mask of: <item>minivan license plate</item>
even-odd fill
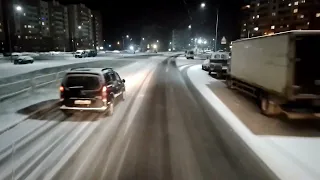
[[[90,105],[91,103],[91,101],[89,100],[76,100],[75,99],[74,104],[83,105]]]

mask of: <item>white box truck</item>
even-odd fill
[[[320,31],[314,30],[301,30],[297,31],[290,31],[267,36],[258,37],[238,40],[233,42],[231,62],[229,66],[227,82],[228,87],[235,89],[257,98],[262,113],[269,116],[278,115],[284,113],[291,119],[295,119],[320,117],[320,57],[318,52],[320,52]]]

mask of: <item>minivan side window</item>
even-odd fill
[[[118,73],[115,73],[116,79],[117,81],[121,81],[121,79]]]
[[[107,73],[104,74],[105,82],[108,83],[111,81],[111,78],[109,74]]]
[[[116,79],[116,75],[114,73],[110,73],[111,79],[113,81],[117,80]]]

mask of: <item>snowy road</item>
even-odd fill
[[[72,57],[68,59],[58,60],[59,59],[49,60],[35,60],[34,64],[14,65],[15,64],[9,62],[0,64],[0,78],[4,78],[20,74],[26,73],[37,70],[45,68],[55,67],[60,66],[72,64],[88,62],[96,61],[115,60],[125,60],[135,58],[139,58],[139,59],[143,58],[147,58],[149,57],[144,55],[124,54],[121,54],[117,55],[112,55],[100,57],[77,58]]]
[[[221,122],[225,121],[204,102],[186,80],[187,76],[185,73],[181,74],[176,64],[175,58],[158,57],[156,56],[116,69],[126,81],[127,97],[125,101],[118,101],[113,117],[105,117],[99,114],[80,113],[68,118],[63,115],[54,104],[57,100],[58,94],[58,85],[53,85],[39,90],[31,96],[25,96],[0,105],[12,106],[11,112],[22,115],[24,120],[0,135],[0,179],[28,179],[32,180],[53,179],[79,180],[84,179],[140,179],[161,179],[166,180],[175,179],[179,180],[224,179],[230,180],[237,179],[274,179],[273,174],[255,157],[229,128],[223,125],[214,125],[212,121]],[[26,107],[22,108],[17,105],[20,101],[32,103]],[[6,120],[1,118],[0,122]]]

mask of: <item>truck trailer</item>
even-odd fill
[[[262,114],[269,116],[275,116],[285,113],[289,119],[300,119],[320,117],[320,58],[318,51],[320,52],[320,31],[316,30],[298,30],[296,31],[291,31],[264,36],[238,40],[233,42],[231,62],[229,66],[227,79],[226,83],[229,88],[235,89],[256,98],[261,110]]]

